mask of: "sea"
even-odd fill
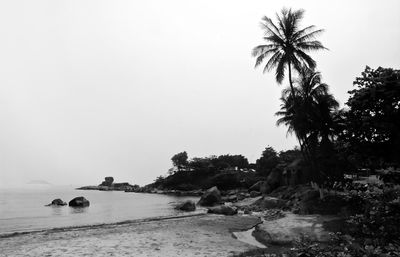
[[[198,201],[199,197],[188,197],[157,194],[137,193],[129,193],[121,191],[108,191],[76,190],[74,186],[70,186],[30,185],[25,188],[3,189],[0,188],[0,236],[18,232],[24,232],[37,231],[57,228],[115,223],[119,222],[151,219],[186,215],[182,212],[174,209],[175,205],[186,200]],[[82,196],[90,201],[90,206],[83,208],[75,208],[67,206],[45,206],[55,199],[60,198],[67,203],[74,198],[74,197]],[[204,212],[200,208],[197,212]]]

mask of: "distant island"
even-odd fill
[[[44,180],[32,180],[26,183],[28,184],[43,185],[52,185],[52,184]]]
[[[118,183],[114,183],[114,178],[110,176],[111,177],[105,177],[103,182],[100,184],[96,186],[97,185],[89,186],[85,186],[77,188],[77,190],[91,190],[110,191],[125,191],[129,192],[132,191],[136,191],[141,186],[137,185],[132,185],[127,182]]]

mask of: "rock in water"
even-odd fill
[[[201,197],[201,198],[198,203],[199,205],[204,206],[212,206],[217,204],[221,202],[221,194],[217,187],[214,186],[206,191]]]
[[[196,210],[196,206],[194,202],[190,200],[186,201],[176,206],[175,209],[185,211],[194,211]]]
[[[55,199],[49,204],[45,206],[64,206],[68,204],[60,199]]]
[[[208,213],[218,214],[227,215],[234,215],[238,213],[237,209],[236,208],[224,205],[220,205],[220,206],[213,207],[208,209]]]
[[[90,205],[90,202],[85,198],[81,196],[82,197],[77,197],[73,199],[69,202],[69,206],[74,207],[86,207]]]

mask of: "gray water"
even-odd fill
[[[40,185],[22,189],[0,189],[0,234],[6,234],[16,232],[22,232],[73,226],[91,225],[124,221],[129,220],[138,220],[142,219],[182,215],[183,213],[174,209],[175,204],[182,201],[190,199],[195,201],[199,199],[195,197],[182,197],[154,194],[132,193],[128,193],[117,191],[88,191],[76,190],[72,187],[64,187],[46,186]],[[67,206],[46,207],[53,199],[60,198],[67,203],[76,196],[83,196],[90,201],[90,206],[85,208],[74,208]]]

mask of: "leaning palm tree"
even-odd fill
[[[304,10],[296,10],[294,11],[283,8],[280,17],[277,13],[277,25],[269,18],[265,16],[262,18],[263,22],[261,24],[265,32],[264,40],[268,43],[267,44],[256,46],[253,50],[252,54],[256,59],[255,67],[261,65],[266,58],[270,57],[264,67],[264,73],[276,67],[276,80],[280,85],[284,79],[286,68],[288,69],[289,84],[290,86],[292,95],[294,95],[294,89],[292,81],[292,65],[295,70],[300,71],[303,65],[313,70],[316,66],[316,62],[305,52],[312,50],[317,50],[326,49],[320,41],[315,40],[316,36],[323,32],[323,29],[316,30],[314,25],[313,25],[300,29],[299,26],[304,14]]]

